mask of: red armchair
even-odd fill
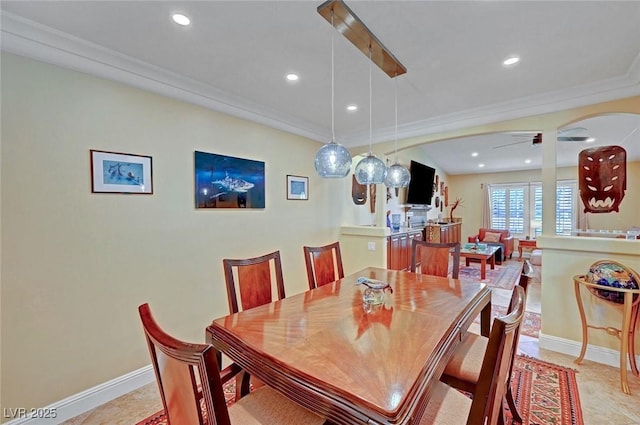
[[[472,243],[476,241],[476,237],[479,242],[486,243],[489,245],[499,245],[502,249],[502,260],[506,260],[507,258],[511,258],[514,250],[514,237],[511,235],[509,230],[505,230],[484,228],[480,228],[478,233],[469,237],[468,242]],[[487,233],[500,234],[500,238],[496,241],[492,240],[492,235],[487,236]]]

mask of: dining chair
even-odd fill
[[[460,254],[460,242],[442,243],[436,243],[418,240],[412,240],[411,255],[411,264],[410,271],[415,273],[419,266],[420,273],[424,274],[447,277],[449,273],[449,258],[453,253],[453,267],[451,272],[452,278],[457,279],[459,274]]]
[[[285,293],[280,254],[279,250],[271,253],[257,257],[245,259],[223,259],[223,265],[227,289],[228,301],[230,313],[239,313],[239,302],[244,311],[258,306],[272,302],[273,294],[272,281],[275,277],[278,299],[285,299]]]
[[[223,259],[223,266],[227,290],[228,302],[230,313],[240,312],[239,305],[245,310],[273,302],[273,290],[272,283],[274,279],[279,300],[285,298],[285,293],[281,261],[280,252],[276,251],[261,256],[245,259]],[[250,391],[251,377],[248,372],[244,371],[236,377],[236,397],[241,397]],[[222,364],[222,355],[218,352],[217,357],[218,365]],[[257,381],[255,385],[261,385]]]
[[[234,362],[220,372],[215,349],[211,344],[194,344],[181,341],[163,331],[153,317],[149,305],[145,303],[138,308],[165,412],[169,424],[190,425],[202,425],[214,423],[220,425],[299,424],[324,424],[324,419],[296,404],[269,387],[262,387],[239,399],[227,408],[222,385],[242,370]]]
[[[333,282],[344,277],[344,273],[339,241],[323,246],[315,247],[307,246],[303,246],[303,252],[304,254],[309,287],[311,289]]]
[[[467,333],[460,344],[454,352],[441,377],[442,381],[455,388],[475,394],[477,390],[481,372],[483,354],[486,350],[489,343],[489,339],[483,336],[473,333]],[[522,419],[515,402],[510,383],[508,380],[505,396],[506,400],[515,422],[522,423]],[[518,288],[522,288],[526,303],[526,298],[527,290],[530,278],[528,274],[522,273],[519,282],[514,289]],[[510,378],[517,351],[520,333],[519,327],[515,334],[515,338],[513,348],[511,354],[512,360],[512,364],[509,374]],[[514,310],[517,307],[516,302],[512,297],[508,309],[508,313]]]
[[[526,297],[523,287],[515,286],[511,301],[515,308],[504,317],[495,317],[485,350],[482,354],[482,364],[476,388],[472,399],[462,393],[456,389],[442,382],[438,382],[435,386],[419,425],[446,425],[457,424],[478,425],[492,425],[505,424],[506,420],[504,416],[503,403],[513,360],[512,352],[515,346],[518,331],[524,316]]]

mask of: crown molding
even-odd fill
[[[404,124],[398,126],[398,139],[402,139],[422,136],[504,121],[549,113],[640,95],[640,53],[632,63],[627,73],[622,76],[554,92],[548,92],[522,98],[516,101],[503,102],[462,111]],[[392,127],[387,127],[377,131],[373,138],[373,143],[380,143],[394,140],[396,130]],[[368,143],[368,134],[363,132],[351,138],[350,146],[362,146]]]
[[[1,13],[1,49],[8,52],[125,84],[247,120],[320,142],[328,140],[330,136],[330,129],[320,127],[269,109],[250,100],[231,95],[194,80],[179,75],[70,35],[3,11]],[[421,136],[569,109],[632,96],[640,95],[640,53],[632,63],[626,75],[559,91],[543,93],[512,101],[483,106],[400,125],[397,137],[401,139]],[[369,143],[369,133],[342,134],[340,142],[348,147],[364,146]],[[374,131],[373,143],[387,142],[395,139],[395,128],[387,127]]]

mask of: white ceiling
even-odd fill
[[[335,131],[338,141],[352,148],[369,143],[369,60],[316,13],[321,1],[1,1],[2,18],[2,49],[130,84],[255,121],[326,143],[331,133],[331,36],[335,38]],[[350,1],[346,3],[409,71],[395,80],[373,68],[372,126],[374,143],[394,139],[394,87],[397,82],[399,137],[410,137],[530,115],[640,94],[640,1]],[[450,155],[470,146],[495,152],[496,167],[487,160],[484,172],[519,168],[527,155],[540,158],[539,148],[529,148],[528,142],[496,150],[493,146],[521,140],[510,134],[479,137],[440,149],[433,143],[424,149],[448,173],[477,172],[478,159]],[[587,129],[595,135],[599,130],[612,140],[624,140],[627,125],[638,126],[638,120],[623,126],[602,123]],[[175,12],[185,13],[193,19],[190,27],[178,27],[169,17]],[[500,62],[512,53],[522,56],[521,63],[507,70]],[[286,72],[297,72],[301,79],[294,84],[284,80]],[[344,109],[351,102],[361,106],[354,114]],[[638,132],[630,138],[640,145]],[[539,169],[540,162],[529,165]]]

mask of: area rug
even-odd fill
[[[518,410],[523,420],[522,425],[584,425],[578,389],[574,370],[540,360],[518,355],[515,360],[513,372],[511,379],[512,390]]]
[[[575,374],[573,370],[539,360],[518,355],[515,362],[511,383],[516,404],[523,419],[523,425],[584,425]],[[136,425],[167,425],[167,419],[163,410],[137,423]],[[235,395],[235,383],[232,379],[225,387],[225,395],[228,405],[233,403]],[[509,419],[510,419],[510,412],[506,412]]]
[[[530,337],[539,338],[539,334],[541,323],[540,314],[530,311],[526,311],[521,325],[520,332],[522,335],[526,335]],[[492,312],[491,323],[493,320],[496,316],[501,316],[505,315],[507,311],[507,307],[495,305],[492,305]],[[479,323],[479,318],[477,322]]]
[[[496,265],[495,269],[491,270],[489,264],[487,266],[485,279],[481,279],[480,272],[480,263],[472,263],[468,266],[463,265],[465,260],[461,259],[461,265],[459,271],[459,279],[462,281],[468,281],[483,282],[492,287],[511,290],[518,283],[522,270],[522,263],[518,262],[505,262],[501,265]]]

